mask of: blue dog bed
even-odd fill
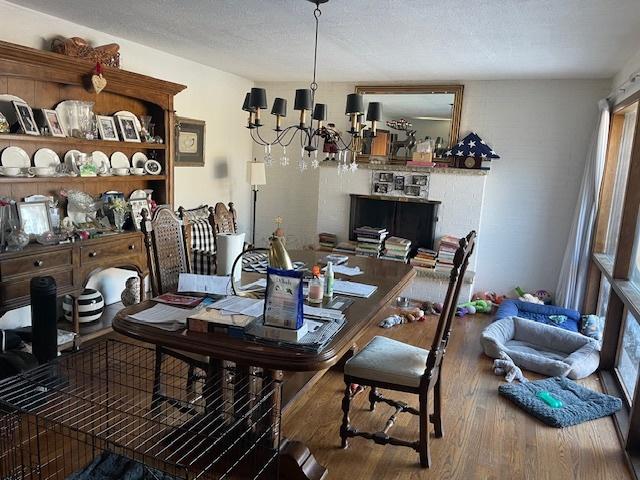
[[[557,306],[536,304],[513,299],[507,299],[502,302],[496,313],[495,320],[497,320],[511,316],[515,316],[554,326],[578,333],[580,332],[580,326],[581,316],[578,311]],[[548,317],[555,315],[563,315],[567,317],[565,321],[561,323],[554,322]]]
[[[610,415],[622,408],[622,403],[619,398],[589,390],[564,377],[555,377],[546,379],[517,384],[504,384],[499,387],[499,393],[508,398],[525,411],[533,415],[548,425],[559,428],[573,425]],[[537,391],[549,391],[553,396],[562,401],[564,407],[558,408],[552,408],[536,396]]]

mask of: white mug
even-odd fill
[[[21,172],[21,168],[19,167],[2,167],[2,174],[8,176],[18,176]]]
[[[138,167],[131,167],[129,170],[131,174],[136,175],[143,175],[145,172],[144,168]]]
[[[111,173],[118,176],[122,176],[129,175],[129,169],[127,168],[112,168],[111,171]]]
[[[29,174],[38,176],[45,177],[53,176],[55,173],[55,168],[53,167],[29,167],[28,170]]]

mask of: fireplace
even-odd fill
[[[418,247],[434,249],[435,231],[438,209],[441,202],[417,198],[350,194],[351,200],[349,234],[350,240],[356,240],[354,229],[363,226],[380,227],[388,229],[389,235],[409,239],[412,243],[412,255]]]

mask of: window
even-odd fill
[[[627,311],[625,318],[625,324],[622,339],[622,343],[618,358],[617,371],[626,392],[628,399],[632,399],[635,389],[638,376],[638,371],[640,364],[640,326],[637,319]]]

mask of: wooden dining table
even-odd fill
[[[271,395],[279,413],[283,405],[290,406],[298,395],[306,390],[321,377],[326,370],[336,364],[350,352],[356,351],[358,340],[372,322],[377,321],[385,307],[394,302],[415,275],[415,271],[409,265],[399,262],[353,256],[349,258],[348,265],[352,267],[359,266],[363,274],[351,277],[336,274],[336,279],[344,279],[377,286],[376,291],[368,298],[349,297],[354,301],[345,311],[346,323],[320,352],[296,350],[258,342],[254,340],[231,337],[225,334],[212,332],[206,333],[187,330],[171,331],[128,320],[128,316],[156,305],[153,300],[147,300],[124,309],[117,314],[113,322],[113,329],[120,334],[154,345],[209,357],[221,361],[233,362],[246,368],[259,368],[276,380],[280,388]],[[315,462],[312,454],[302,443],[288,440],[282,443],[280,461],[280,478],[320,479],[326,476],[326,469]],[[319,263],[326,253],[307,250],[290,252],[291,260],[303,262],[309,268]],[[337,409],[340,400],[336,398]]]

